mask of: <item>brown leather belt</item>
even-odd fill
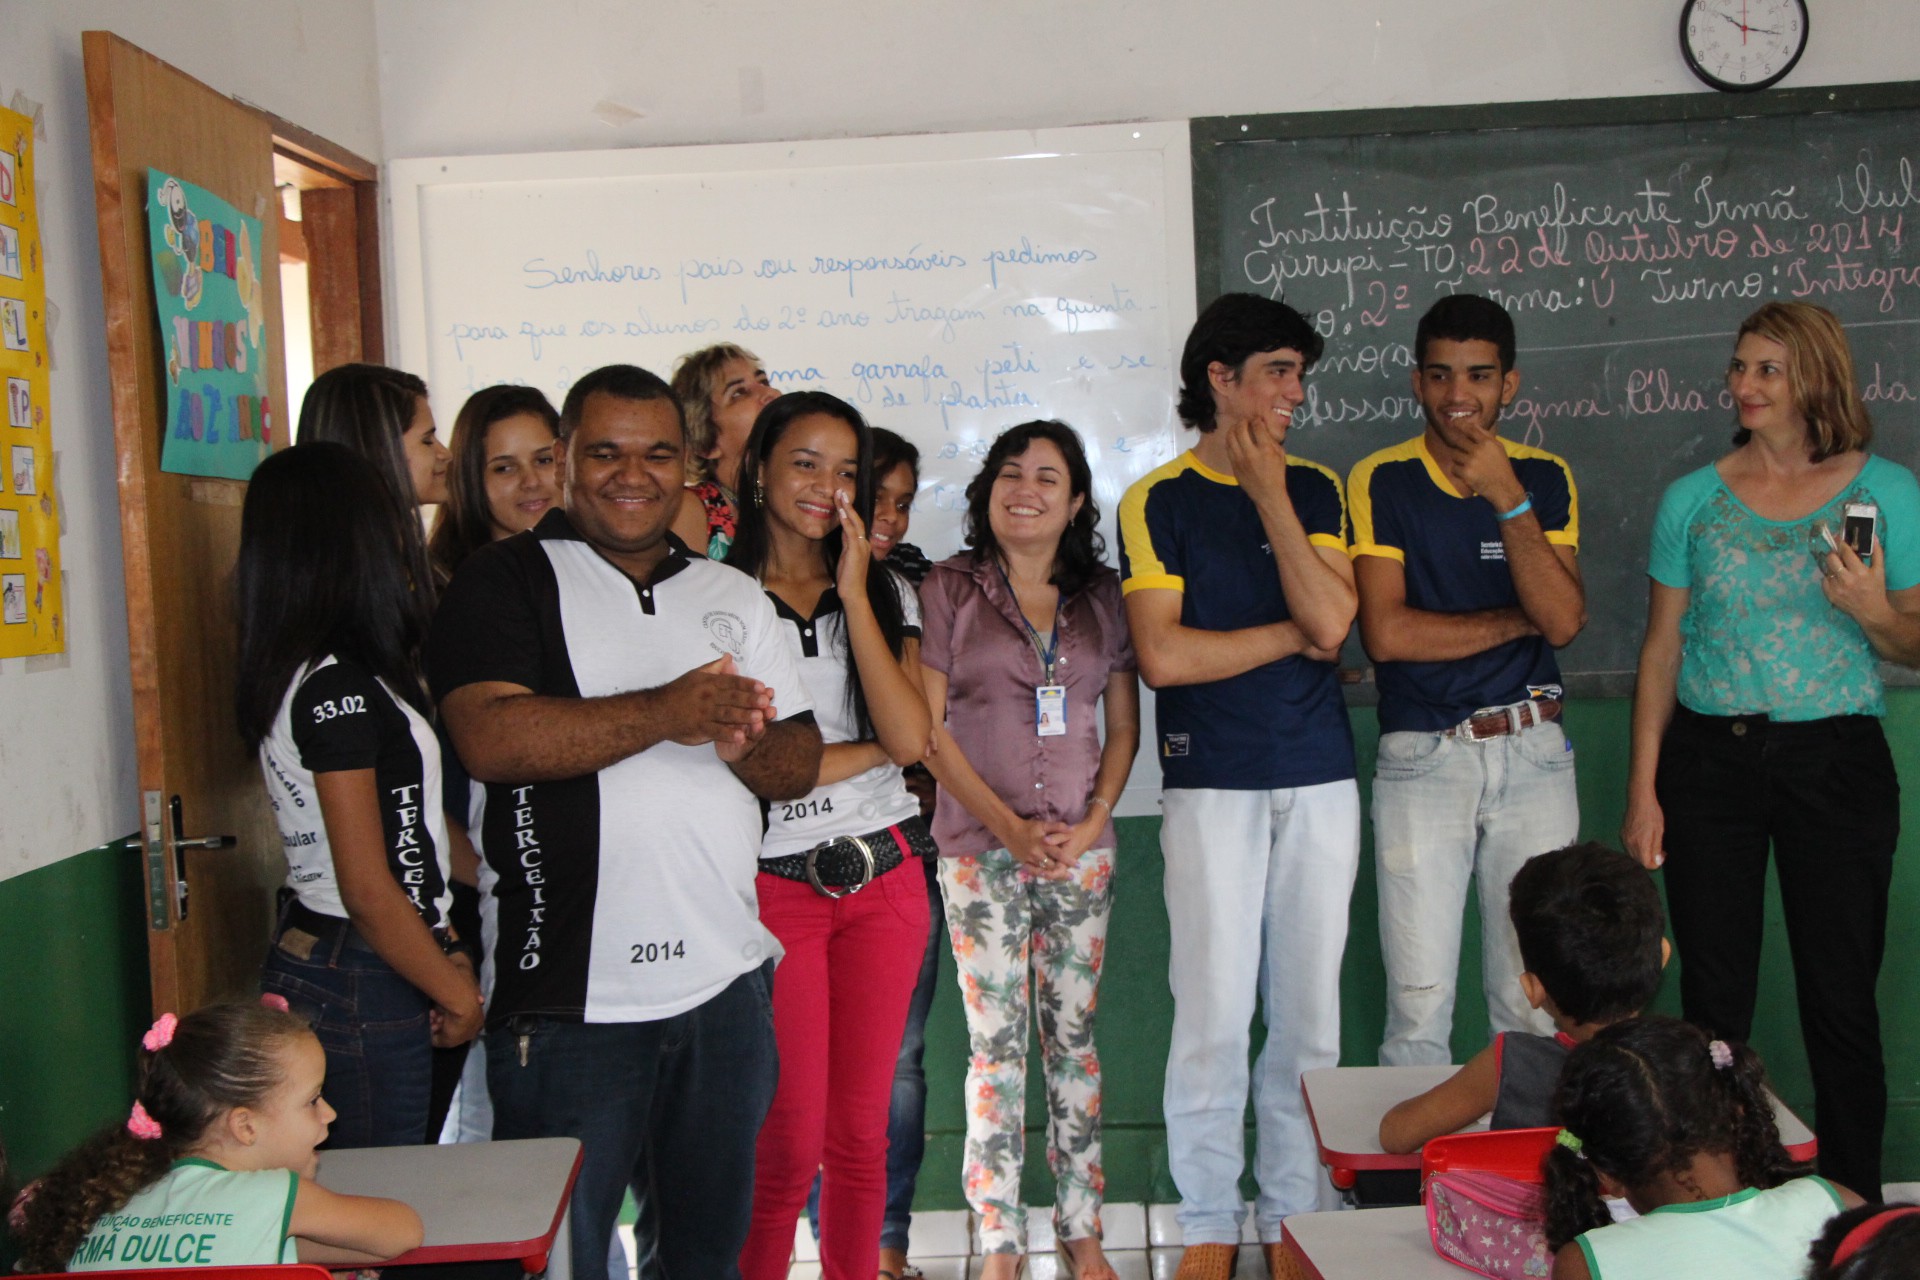
[[[1447,736],[1463,737],[1475,741],[1519,732],[1560,718],[1563,703],[1554,699],[1536,699],[1476,714],[1443,732]]]

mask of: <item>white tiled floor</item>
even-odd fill
[[[1109,1204],[1103,1208],[1102,1221],[1107,1256],[1122,1280],[1171,1280],[1181,1256],[1181,1237],[1173,1205]],[[982,1266],[970,1212],[942,1211],[914,1214],[908,1256],[929,1280],[977,1280]],[[1056,1254],[1050,1206],[1035,1206],[1028,1209],[1029,1256],[1025,1275],[1032,1280],[1066,1280]],[[796,1224],[795,1259],[788,1280],[819,1280],[818,1246],[805,1219]],[[1265,1280],[1266,1270],[1249,1218],[1239,1264],[1239,1280]]]

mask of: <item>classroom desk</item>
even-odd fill
[[[1323,1165],[1329,1169],[1332,1184],[1345,1191],[1353,1186],[1357,1171],[1419,1169],[1420,1153],[1392,1154],[1384,1152],[1378,1141],[1379,1121],[1394,1104],[1429,1089],[1452,1075],[1458,1068],[1451,1065],[1408,1067],[1340,1067],[1309,1070],[1303,1074],[1301,1087]],[[1811,1161],[1818,1150],[1814,1134],[1779,1099],[1771,1095],[1783,1145],[1796,1160]],[[1485,1129],[1485,1116],[1463,1131]]]
[[[1312,1280],[1460,1280],[1469,1273],[1439,1256],[1432,1246],[1424,1206],[1320,1212],[1295,1215],[1283,1220],[1283,1239],[1301,1265],[1304,1275]]]
[[[401,1199],[419,1211],[425,1230],[424,1244],[384,1265],[518,1260],[529,1275],[547,1271],[551,1280],[571,1280],[567,1211],[581,1160],[581,1143],[570,1136],[496,1142],[322,1151],[318,1182],[336,1192]]]

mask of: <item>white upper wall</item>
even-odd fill
[[[80,32],[109,29],[226,93],[242,97],[368,158],[382,154],[372,0],[5,0],[0,5],[0,105],[20,94],[44,107],[45,136],[37,141],[38,199],[49,302],[59,315],[52,339],[51,406],[69,633],[69,651],[55,658],[0,661],[0,880],[135,831],[137,794],[116,477]]]
[[[621,0],[376,0],[381,61],[381,104],[388,158],[1041,127],[1214,115],[1706,92],[1685,66],[1676,41],[1681,0],[1023,0],[656,2]],[[1920,79],[1920,8],[1910,0],[1814,0],[1810,47],[1786,86]]]

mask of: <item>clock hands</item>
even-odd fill
[[[1743,35],[1750,34],[1779,35],[1783,33],[1779,30],[1752,26],[1740,19],[1720,10],[1702,4],[1695,6],[1698,10],[1719,18],[1740,29]]]

